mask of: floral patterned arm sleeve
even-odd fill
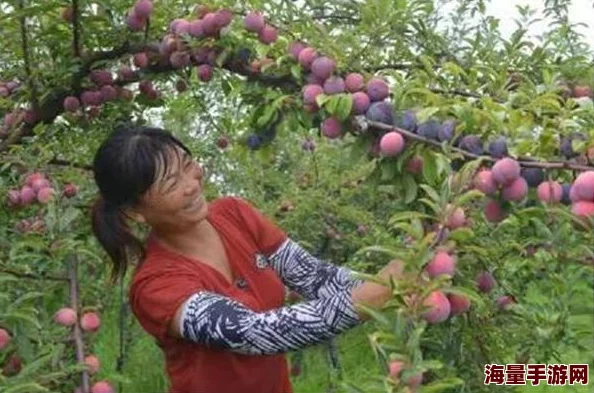
[[[269,258],[269,264],[277,273],[283,282],[289,289],[298,293],[306,299],[310,300],[335,296],[338,293],[348,291],[364,282],[353,277],[353,273],[350,269],[323,261],[313,256],[296,242],[288,238]]]
[[[264,312],[254,312],[235,300],[211,292],[201,291],[191,296],[184,304],[179,331],[184,338],[207,346],[227,349],[238,353],[252,355],[268,355],[286,352],[303,348],[323,342],[357,325],[360,321],[353,304],[350,291],[337,292],[333,297],[304,302]]]

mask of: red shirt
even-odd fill
[[[280,307],[284,304],[285,292],[284,285],[271,267],[259,268],[255,262],[258,253],[268,256],[278,248],[286,238],[286,234],[246,202],[238,198],[226,197],[210,202],[207,219],[218,231],[223,241],[235,280],[242,277],[248,285],[242,287],[228,282],[224,276],[208,265],[166,249],[149,236],[146,257],[134,273],[129,293],[132,310],[142,327],[157,340],[165,356],[166,370],[171,383],[170,393],[292,393],[285,354],[256,356],[237,354],[228,350],[208,348],[187,340],[173,338],[167,333],[170,322],[178,307],[192,294],[201,290],[212,291],[235,299],[254,311],[261,312]]]

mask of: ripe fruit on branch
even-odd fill
[[[573,133],[569,136],[561,138],[560,145],[560,153],[567,159],[573,158],[580,153],[575,152],[573,148],[573,141],[586,141],[587,138],[584,134],[575,132],[577,133]]]
[[[394,124],[394,111],[392,107],[388,102],[384,101],[380,101],[378,102],[373,102],[369,107],[365,115],[367,119],[371,121],[378,122],[390,125]]]
[[[329,78],[324,82],[324,86],[323,86],[325,94],[330,95],[339,94],[344,92],[345,90],[345,83],[342,77],[334,76]]]
[[[484,211],[486,219],[490,222],[495,223],[499,222],[506,218],[506,214],[501,205],[498,201],[493,199],[489,199],[485,205],[485,211]]]
[[[352,94],[353,103],[352,110],[353,114],[358,115],[365,114],[368,109],[370,105],[370,100],[366,93],[359,91]]]
[[[252,11],[245,15],[243,22],[244,22],[244,26],[247,31],[258,33],[265,27],[265,23],[264,16],[260,12]]]
[[[504,186],[510,184],[520,177],[521,168],[518,162],[511,158],[506,157],[497,161],[492,167],[493,177],[496,182],[501,186]]]
[[[73,183],[66,183],[63,189],[63,196],[67,198],[71,198],[75,196],[76,195],[78,191],[78,187]]]
[[[404,362],[398,360],[394,360],[389,363],[388,367],[389,375],[395,382],[399,382],[401,379],[401,375],[403,371],[408,368]],[[414,374],[407,377],[403,382],[412,389],[418,387],[422,383],[423,375],[422,371]]]
[[[500,159],[508,155],[507,142],[505,137],[501,136],[491,142],[488,147],[489,153],[492,157]]]
[[[288,47],[288,51],[294,60],[298,60],[300,52],[307,47],[306,46],[306,45],[298,41],[294,41],[290,43]]]
[[[76,112],[80,107],[80,103],[77,97],[71,96],[65,98],[63,104],[65,111],[72,112]]]
[[[404,139],[400,133],[394,131],[386,133],[381,139],[380,142],[380,153],[387,157],[391,157],[395,156],[399,154],[404,150],[405,144]]]
[[[426,138],[433,140],[437,140],[439,131],[442,125],[435,119],[430,119],[423,123],[418,125],[417,130],[417,134]]]
[[[500,296],[496,301],[497,307],[504,310],[508,309],[511,305],[515,304],[516,302],[513,296],[506,295],[504,296]]]
[[[458,145],[459,148],[466,151],[476,155],[483,155],[483,144],[481,140],[478,136],[474,135],[468,135],[461,138]]]
[[[588,86],[584,85],[578,85],[573,88],[573,89],[572,93],[573,97],[577,98],[586,97],[594,97],[592,88]]]
[[[100,87],[102,86],[109,85],[113,84],[113,78],[111,72],[106,70],[93,70],[91,73],[90,77],[91,81]]]
[[[184,19],[179,18],[181,19],[176,19],[170,24],[170,28],[172,33],[177,36],[181,36],[189,33],[190,26],[190,22]]]
[[[329,117],[322,122],[321,126],[321,130],[324,136],[330,139],[336,139],[341,135],[342,127],[340,122],[337,118],[333,117]]]
[[[151,1],[149,0],[138,0],[134,5],[134,9],[133,7],[134,12],[138,17],[146,19],[146,18],[150,17],[151,13],[152,13],[153,5]]]
[[[347,91],[353,93],[360,91],[365,87],[365,83],[364,78],[361,74],[357,73],[350,73],[346,76],[345,81],[345,83]]]
[[[430,277],[434,278],[438,277],[442,275],[453,276],[455,272],[456,264],[456,258],[445,251],[441,250],[436,252],[432,259],[426,267],[425,270]]]
[[[99,381],[94,384],[91,388],[91,393],[115,393],[115,391],[111,385],[106,381]]]
[[[390,90],[388,85],[383,79],[377,78],[373,78],[367,83],[366,90],[369,97],[372,102],[379,101],[383,100],[389,96]]]
[[[258,35],[260,42],[261,42],[268,45],[273,43],[277,41],[278,37],[278,33],[275,27],[269,25],[265,25],[259,32],[259,37]]]
[[[105,102],[116,100],[118,98],[118,94],[117,89],[110,85],[106,85],[101,88],[101,91],[102,101]]]
[[[455,294],[452,293],[447,295],[451,308],[451,315],[459,315],[468,311],[470,307],[471,303],[467,297],[463,295]]]
[[[520,174],[527,182],[529,187],[538,187],[544,180],[544,171],[540,168],[522,168]]]
[[[454,230],[458,228],[463,227],[466,223],[466,219],[464,210],[460,207],[455,208],[448,204],[447,211],[447,215],[445,224],[450,230]]]
[[[314,48],[308,47],[303,49],[302,49],[300,53],[299,54],[298,60],[300,64],[304,69],[309,70],[313,62],[318,55],[316,50]]]
[[[407,111],[400,112],[396,114],[394,124],[395,126],[411,132],[416,132],[417,128],[417,118],[415,112],[411,110],[405,110]]]
[[[126,24],[131,31],[137,32],[143,30],[146,25],[146,19],[139,16],[132,10],[127,14],[126,19]]]
[[[214,37],[219,30],[219,25],[218,27],[217,22],[216,13],[209,12],[202,18],[201,22],[201,27],[203,35]],[[192,34],[191,33],[191,29],[192,23],[188,26],[188,33]]]
[[[430,308],[423,313],[423,317],[428,323],[433,324],[439,323],[445,321],[449,316],[451,311],[451,307],[449,302],[447,298],[442,291],[437,290],[432,292],[427,296],[423,302],[424,307],[425,306]]]
[[[490,196],[494,195],[497,191],[498,186],[494,179],[492,171],[488,169],[481,169],[476,175],[473,182],[474,187],[478,190],[485,194]]]
[[[440,142],[447,141],[451,140],[453,138],[456,126],[456,124],[454,120],[445,120],[441,125],[439,129],[437,134],[437,138]]]
[[[586,218],[594,218],[594,202],[586,201],[577,201],[579,202],[575,202],[572,206],[572,213],[579,217]]]
[[[482,272],[478,273],[475,279],[476,284],[479,290],[484,293],[489,293],[495,287],[496,283],[496,282],[493,276],[490,272]]]
[[[303,100],[305,104],[316,104],[316,100],[317,96],[324,93],[323,89],[320,85],[314,84],[309,84],[304,87],[303,92]]]
[[[7,330],[3,329],[0,328],[0,350],[4,349],[9,344],[12,339],[10,335]]]
[[[49,187],[44,187],[37,192],[37,199],[40,203],[45,204],[47,204],[54,196],[55,192],[53,188]]]
[[[100,367],[100,363],[98,359],[95,355],[89,355],[85,357],[84,362],[88,367],[88,372],[92,375],[98,372]]]
[[[202,64],[197,67],[197,74],[199,79],[204,82],[207,82],[211,80],[213,75],[213,69],[210,65],[206,64]]]
[[[27,205],[31,203],[35,200],[36,194],[33,188],[29,186],[26,185],[21,188],[20,195],[20,201],[22,205]]]
[[[521,202],[527,196],[528,192],[528,185],[525,179],[519,176],[518,178],[503,187],[502,192],[502,196],[504,200],[517,202]]]
[[[581,201],[590,201],[594,202],[594,171],[587,171],[580,174],[575,180],[572,186],[572,191],[576,200]]]
[[[11,354],[7,361],[5,363],[2,368],[3,369],[2,374],[8,377],[16,375],[22,370],[22,359],[16,352]],[[0,348],[1,350],[1,345]]]
[[[98,330],[101,324],[101,321],[98,315],[94,312],[86,312],[82,317],[80,321],[80,325],[83,330],[87,332],[94,332]]]
[[[21,203],[21,199],[19,190],[9,190],[7,194],[7,202],[10,207],[15,207],[20,205]]]
[[[325,56],[322,56],[315,59],[311,64],[311,70],[314,75],[318,78],[324,80],[330,77],[334,72],[336,68],[336,64],[335,61]]]
[[[560,202],[563,195],[563,190],[561,184],[555,181],[548,181],[540,184],[537,188],[537,198],[541,201],[549,204],[556,203]]]
[[[67,308],[62,308],[55,313],[54,317],[54,321],[59,324],[63,326],[71,326],[77,323],[77,315],[75,311],[71,308]]]
[[[144,52],[139,52],[141,53],[136,53],[133,57],[133,63],[136,67],[140,68],[144,68],[148,67],[149,63],[148,55]]]
[[[424,162],[422,157],[420,156],[414,156],[409,160],[407,164],[406,169],[409,173],[416,174],[418,174],[422,172]]]

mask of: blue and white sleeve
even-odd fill
[[[354,278],[353,273],[350,269],[323,261],[313,256],[296,242],[288,238],[275,252],[270,255],[268,263],[277,273],[283,282],[289,289],[298,293],[306,299],[310,300],[331,297],[340,292],[349,291],[364,281]]]
[[[341,292],[330,298],[314,300],[259,313],[253,311],[234,300],[215,293],[203,291],[193,295],[184,304],[180,324],[180,333],[185,339],[211,347],[225,349],[238,353],[249,355],[271,355],[300,349],[323,342],[361,323],[349,292]]]

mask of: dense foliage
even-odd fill
[[[497,21],[486,14],[484,1],[377,0],[341,2],[305,1],[194,2],[101,0],[0,1],[0,29],[7,38],[0,49],[0,192],[4,197],[0,212],[0,332],[0,392],[111,392],[119,381],[121,390],[136,390],[122,370],[123,355],[113,371],[93,355],[103,312],[123,304],[119,327],[124,337],[133,324],[121,294],[130,276],[111,283],[105,256],[90,232],[89,208],[97,193],[89,166],[97,146],[121,123],[152,124],[168,129],[190,147],[207,171],[209,198],[232,194],[247,198],[314,254],[371,275],[394,257],[406,262],[406,279],[393,284],[394,298],[383,311],[375,311],[369,340],[383,372],[372,381],[347,381],[341,388],[369,392],[486,392],[484,366],[493,363],[593,363],[594,305],[592,217],[594,213],[594,121],[592,51],[568,19],[568,2],[544,0],[545,16],[553,22],[539,41],[528,37],[526,28],[535,18],[528,8],[519,9],[519,27],[507,40],[499,34]],[[126,340],[109,343],[125,352]],[[449,16],[439,9],[445,4],[455,11]]]

